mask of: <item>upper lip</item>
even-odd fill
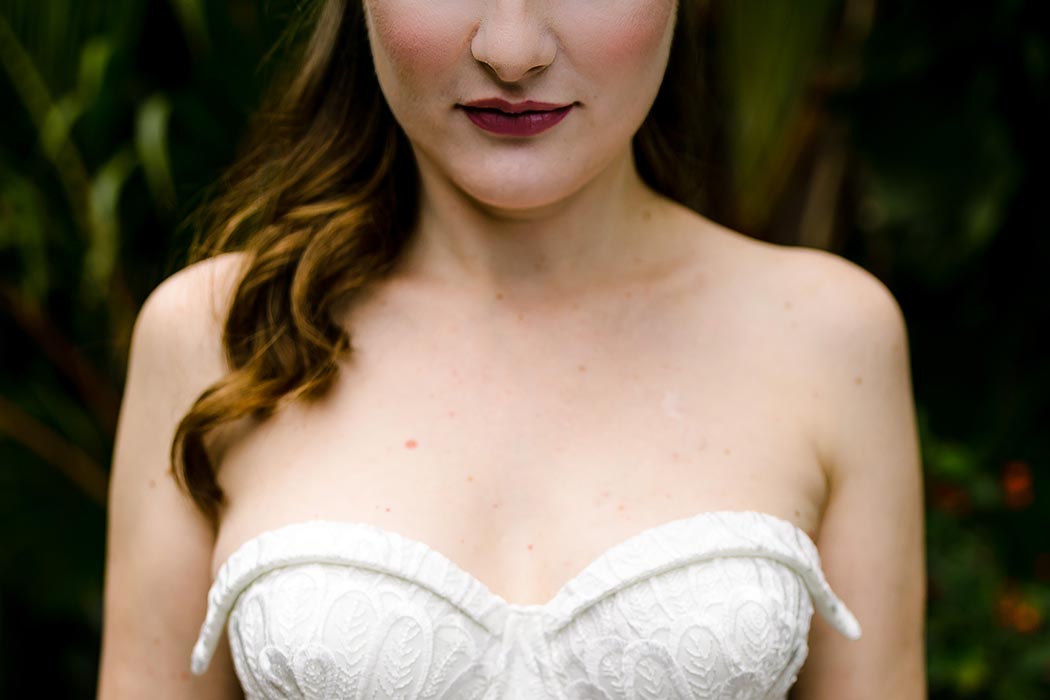
[[[517,103],[511,103],[505,100],[498,98],[489,98],[465,103],[465,107],[484,108],[494,108],[509,113],[518,113],[526,111],[547,111],[566,107],[572,104],[558,104],[535,101],[530,100]]]

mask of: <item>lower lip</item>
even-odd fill
[[[573,105],[569,105],[560,109],[538,112],[526,112],[518,114],[510,114],[495,110],[487,110],[471,108],[463,108],[468,117],[474,124],[487,131],[494,133],[513,136],[531,136],[550,129],[567,116]]]

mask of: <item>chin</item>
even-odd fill
[[[587,178],[583,172],[565,172],[562,162],[555,162],[545,165],[536,164],[521,168],[488,168],[481,172],[472,172],[454,178],[458,187],[475,200],[491,208],[510,211],[536,209],[552,205],[572,195],[586,184]],[[523,170],[527,172],[527,178],[516,175]]]
[[[536,210],[554,205],[568,197],[575,192],[575,188],[552,188],[549,183],[538,183],[532,187],[491,187],[475,188],[463,187],[464,192],[483,206],[494,211],[509,213]]]

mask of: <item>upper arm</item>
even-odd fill
[[[210,523],[175,483],[170,472],[169,452],[176,425],[202,390],[225,374],[221,343],[221,322],[210,299],[229,292],[235,254],[226,254],[183,269],[160,284],[141,307],[133,331],[124,393],[119,418],[110,477],[101,656],[98,683],[99,700],[140,698],[200,700],[242,698],[226,642],[221,644],[209,671],[199,678],[190,674],[191,652],[206,611],[214,540]]]
[[[895,298],[877,278],[850,262],[827,253],[815,252],[812,293],[818,313],[815,323],[819,371],[814,373],[817,394],[816,445],[829,477],[829,493],[817,543],[828,582],[857,617],[863,631],[860,640],[846,640],[816,615],[810,630],[810,654],[791,696],[795,700],[883,699],[914,700],[927,697],[925,669],[925,567],[922,469],[912,390],[905,318]]]

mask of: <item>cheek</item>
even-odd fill
[[[434,10],[434,3],[424,0],[379,0],[370,5],[370,14],[377,57],[383,55],[400,80],[415,84],[433,83],[433,77],[441,75],[460,60],[461,44],[468,37],[469,16],[449,10],[447,6],[439,12]]]
[[[578,62],[594,66],[605,66],[609,75],[615,75],[615,71],[607,70],[613,66],[622,67],[630,73],[659,63],[665,56],[658,50],[666,43],[668,47],[673,24],[674,0],[622,0],[610,3],[601,14],[588,10],[586,14],[572,12],[573,6],[569,6],[571,17],[567,17],[564,26],[573,27],[563,37],[563,41]]]

